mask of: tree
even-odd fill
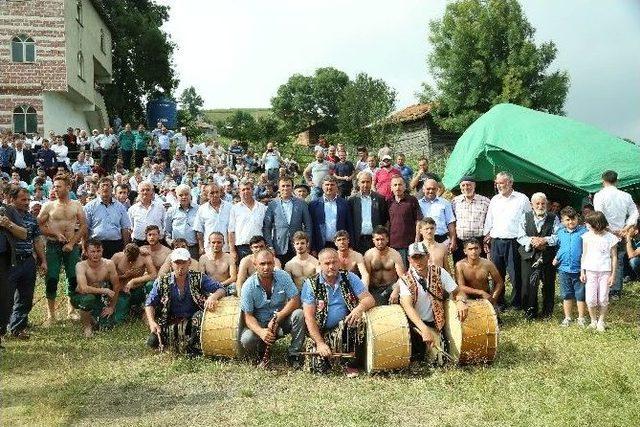
[[[143,98],[152,98],[160,94],[170,96],[178,82],[173,69],[172,58],[174,45],[169,39],[167,33],[160,28],[168,18],[169,7],[155,4],[152,0],[104,0],[96,4],[103,9],[111,23],[112,57],[112,83],[103,88],[107,111],[110,117],[120,116],[124,122],[137,123],[144,120]]]
[[[271,101],[273,112],[283,122],[290,133],[298,133],[308,128],[312,125],[318,125],[326,132],[331,133],[337,131],[337,120],[339,105],[342,99],[342,94],[349,81],[348,76],[343,72],[331,67],[317,69],[312,77],[299,74],[295,74],[284,84],[279,87],[276,95]]]
[[[360,73],[344,90],[342,100],[339,107],[338,123],[341,139],[350,145],[357,146],[382,146],[386,141],[393,126],[383,119],[393,111],[395,103],[396,92],[382,80],[373,78],[364,73]]]
[[[198,94],[193,86],[191,86],[185,89],[184,89],[180,98],[180,102],[182,109],[187,110],[192,117],[197,118],[199,117],[201,108],[204,104],[204,101],[200,95]]]
[[[429,41],[434,47],[428,59],[430,69],[435,79],[435,88],[425,83],[419,101],[434,103],[432,113],[437,124],[447,131],[462,132],[477,118],[496,104],[507,102],[554,114],[564,114],[563,107],[569,85],[569,77],[566,71],[549,72],[548,68],[556,57],[557,49],[552,40],[536,46],[533,36],[535,31],[524,15],[517,0],[458,0],[448,5],[442,20],[431,21]]]
[[[255,119],[249,112],[242,110],[237,110],[224,120],[219,121],[215,124],[219,130],[221,136],[229,138],[236,139],[243,141],[254,141],[257,134],[257,124]]]

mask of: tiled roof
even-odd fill
[[[409,122],[421,119],[425,117],[430,113],[431,109],[431,104],[417,104],[404,108],[404,109],[394,113],[389,117],[389,121],[402,123]]]

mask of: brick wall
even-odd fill
[[[16,106],[26,104],[35,108],[38,116],[38,132],[42,135],[44,134],[43,117],[43,106],[41,93],[37,90],[23,90],[18,93],[10,94],[0,94],[0,129],[9,129],[13,130],[13,111]]]

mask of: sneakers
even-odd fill
[[[579,317],[576,322],[578,327],[584,328],[586,325],[586,321],[584,317]]]
[[[604,321],[598,321],[597,323],[596,330],[599,332],[604,332],[605,330],[605,325]]]
[[[592,320],[588,327],[590,329],[596,329],[597,325],[597,323],[594,319],[593,322]]]
[[[571,325],[572,319],[568,317],[565,317],[563,321],[561,322],[561,326],[563,327],[567,327]]]

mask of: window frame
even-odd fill
[[[13,110],[12,116],[13,128],[14,133],[24,133],[28,135],[32,135],[33,133],[37,132],[38,126],[38,120],[36,108],[31,105],[27,104],[22,104],[16,106]],[[21,122],[21,130],[17,126],[18,122]],[[34,128],[30,129],[29,126],[30,124],[34,126]]]
[[[84,82],[85,81],[84,58],[82,51],[78,51],[77,58],[78,70],[77,74],[78,78]]]
[[[35,42],[33,38],[25,34],[19,34],[12,37],[11,42],[11,59],[13,63],[36,63],[36,46]],[[20,56],[19,59],[16,55],[15,48],[18,47]],[[31,50],[32,59],[28,59],[29,50]]]

